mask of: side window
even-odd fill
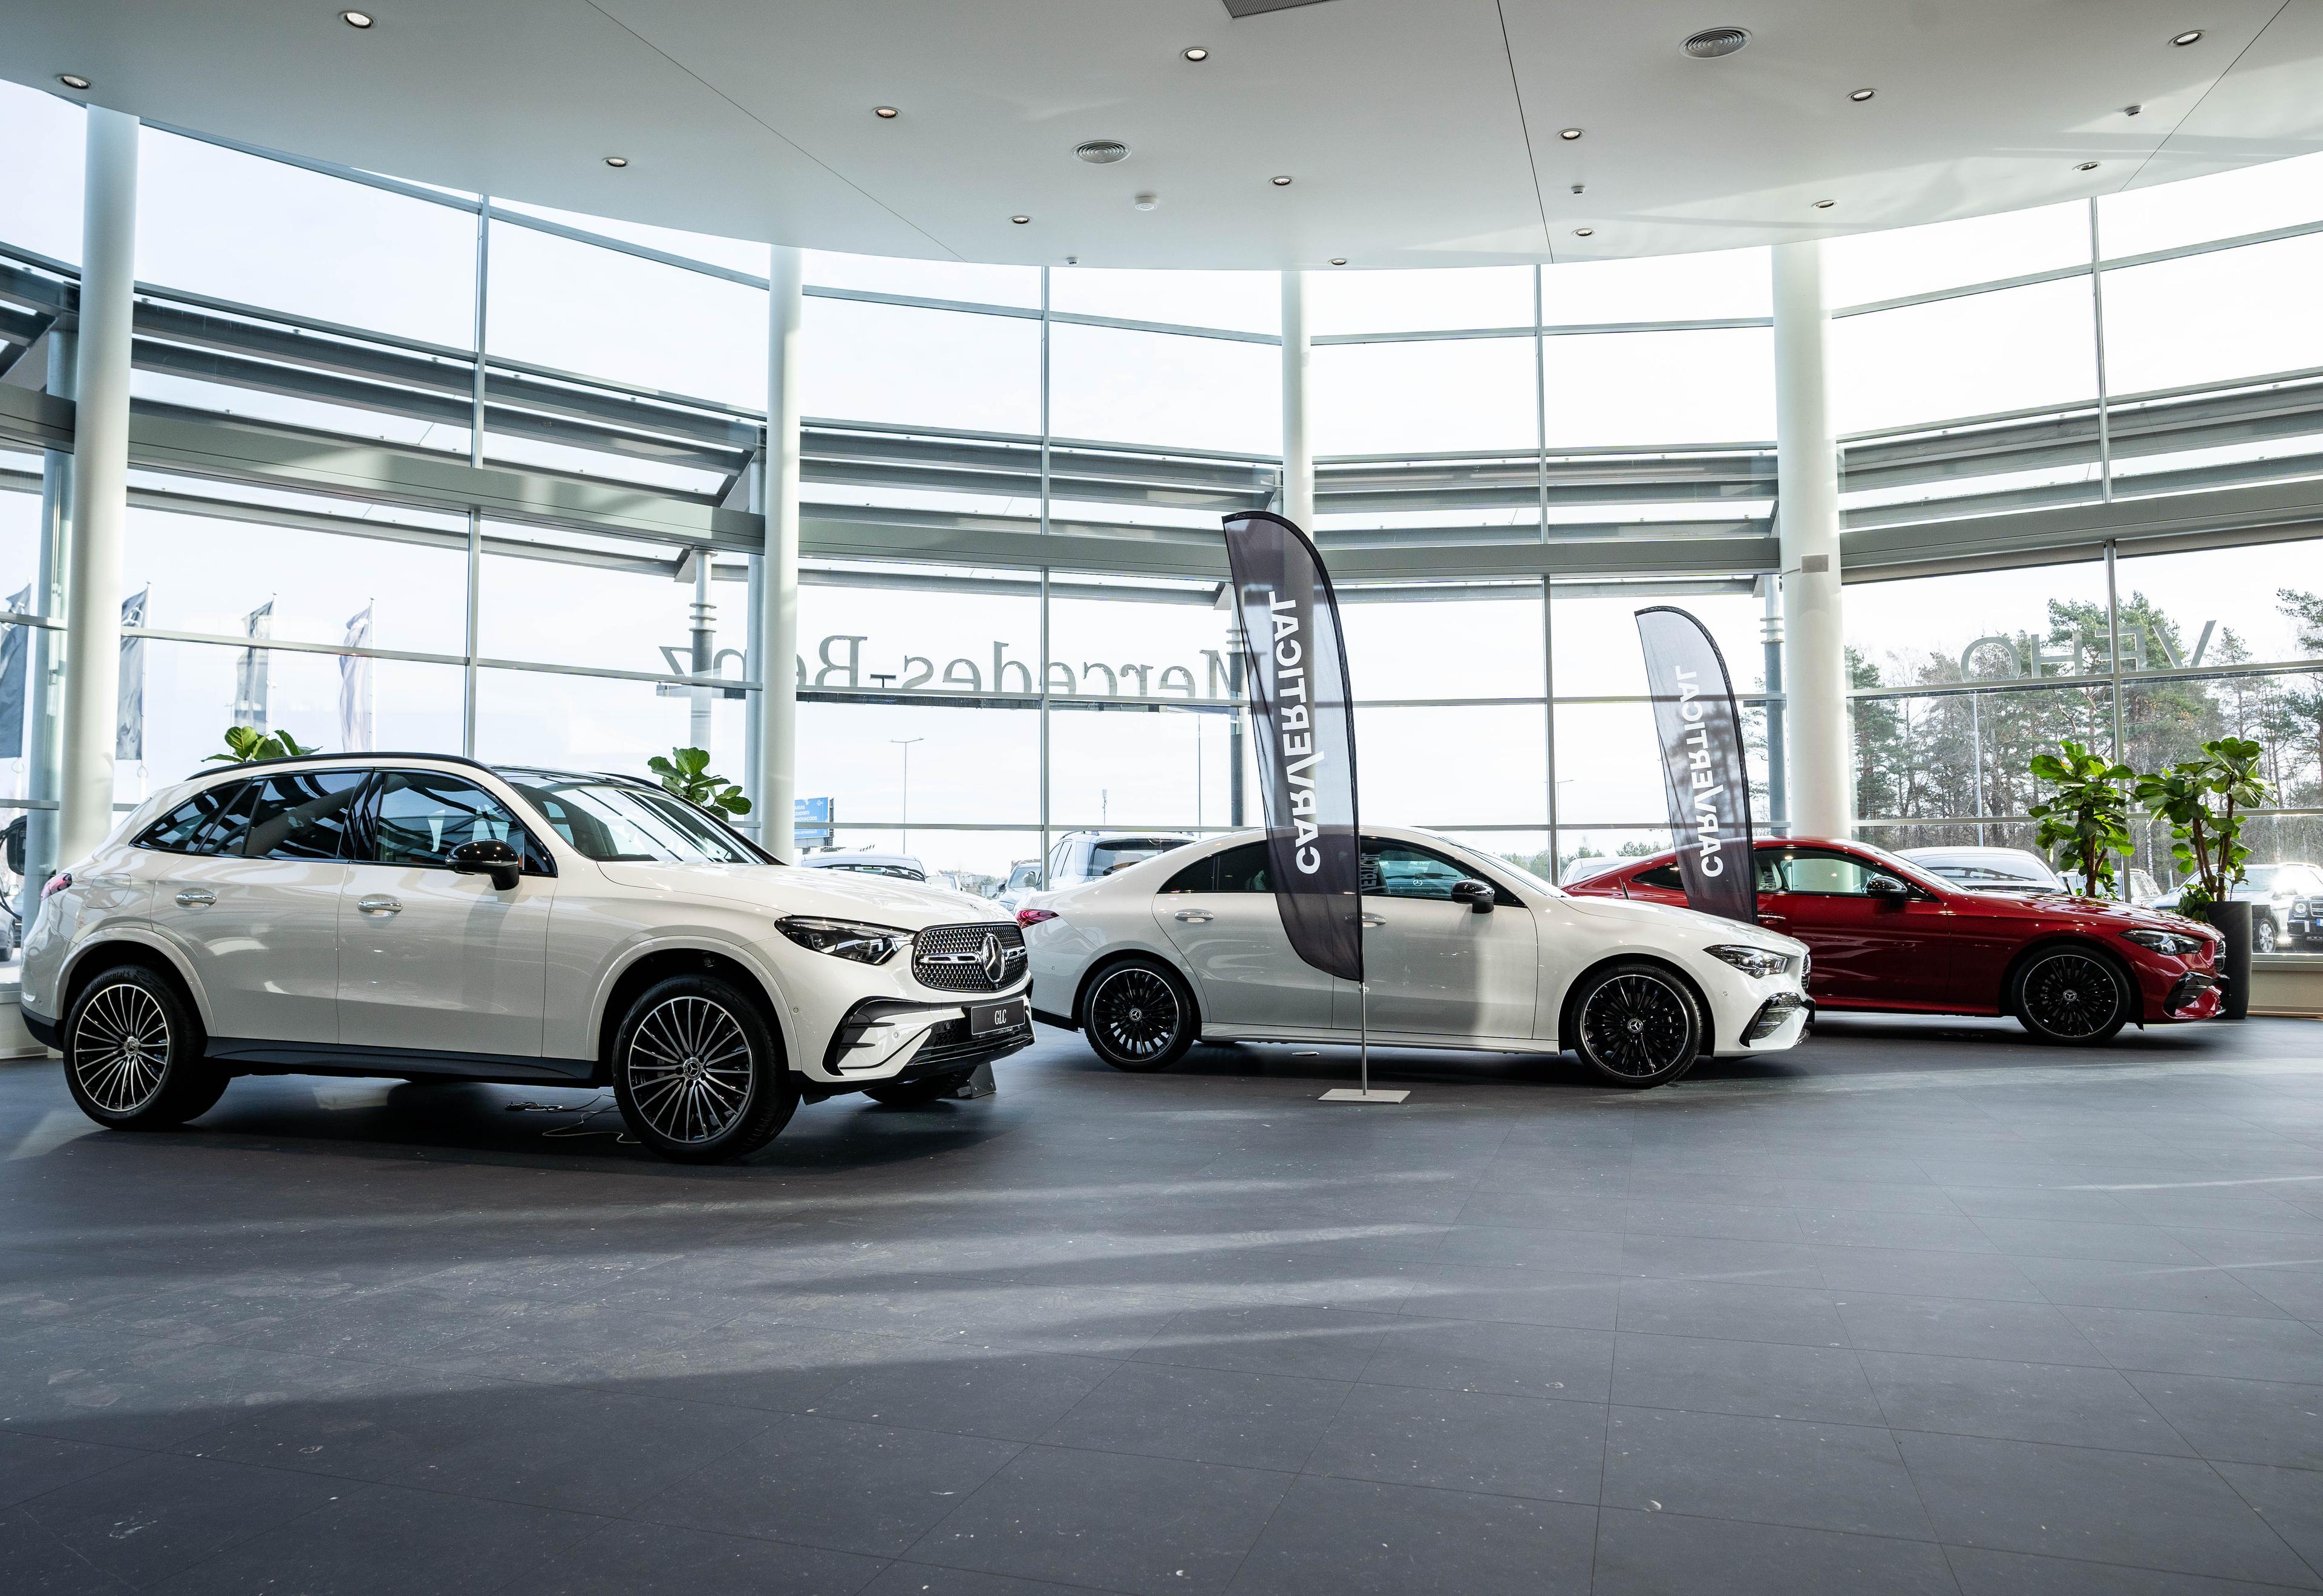
[[[1674,863],[1639,873],[1633,879],[1634,883],[1640,885],[1668,890],[1683,890],[1684,883],[1678,867]],[[1761,888],[1767,886],[1767,877],[1771,873],[1762,867]]]
[[[532,865],[538,852],[520,824],[500,801],[464,778],[431,771],[393,770],[382,772],[372,826],[372,858],[380,864],[442,867],[454,848],[471,841],[497,840],[510,844]]]
[[[1262,841],[1241,845],[1215,855],[1212,861],[1217,871],[1214,890],[1222,893],[1272,893],[1273,889],[1266,844]]]
[[[1214,890],[1217,860],[1216,857],[1206,857],[1184,867],[1171,876],[1161,890],[1161,895],[1207,893]]]
[[[1786,890],[1775,856],[1761,852],[1756,858],[1757,888],[1759,893],[1779,893]],[[1671,870],[1674,877],[1678,875],[1674,865]]]
[[[191,851],[206,854],[238,856],[243,852],[243,839],[252,815],[252,801],[260,784],[257,781],[248,781],[236,787],[217,819],[204,830],[195,839]]]
[[[1407,844],[1366,837],[1364,840],[1361,890],[1365,896],[1401,897],[1449,901],[1453,885],[1462,880],[1481,879],[1444,858]]]
[[[256,796],[249,807],[240,850],[248,858],[289,860],[335,860],[342,858],[350,820],[367,772],[342,770],[275,775],[252,783]]]
[[[1819,895],[1864,895],[1864,883],[1873,875],[1883,874],[1869,864],[1850,856],[1821,852],[1803,851],[1776,854],[1783,885],[1779,890],[1798,894]]]
[[[136,846],[177,853],[207,853],[215,850],[206,844],[205,834],[229,812],[234,800],[244,794],[245,784],[227,782],[197,793],[156,821],[137,839]]]

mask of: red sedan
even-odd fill
[[[2043,1041],[2100,1043],[2124,1025],[2209,1019],[2224,1003],[2215,962],[2221,938],[2214,928],[2178,916],[2087,897],[1989,893],[1964,889],[1880,849],[1851,842],[1793,839],[1761,840],[1756,845],[1760,923],[1804,940],[1813,952],[1808,994],[1830,1009],[2013,1015]],[[1591,876],[1566,889],[1575,895],[1622,896],[1683,906],[1685,896],[1674,852],[1666,852]]]

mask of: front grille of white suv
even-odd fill
[[[1006,990],[1021,978],[1026,968],[1027,955],[1020,928],[1011,922],[939,926],[922,931],[915,937],[912,972],[922,985],[942,992],[988,993]]]

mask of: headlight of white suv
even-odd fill
[[[795,943],[816,951],[871,965],[883,964],[911,941],[911,933],[873,924],[816,917],[793,916],[776,921],[776,928]]]
[[[1763,978],[1785,973],[1790,968],[1791,957],[1784,953],[1747,945],[1728,944],[1712,946],[1704,950],[1710,955],[1753,977]]]

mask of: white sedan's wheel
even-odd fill
[[[1081,1023],[1093,1051],[1112,1067],[1132,1072],[1157,1071],[1173,1065],[1190,1047],[1199,1028],[1191,995],[1175,973],[1157,960],[1141,958],[1108,967],[1092,982],[1083,999]]]
[[[1683,980],[1664,967],[1640,960],[1624,960],[1587,976],[1573,1002],[1575,1045],[1582,1059],[1607,1083],[1630,1087],[1650,1087],[1680,1078],[1693,1067],[1701,1051],[1704,1030],[1700,1006]]]

